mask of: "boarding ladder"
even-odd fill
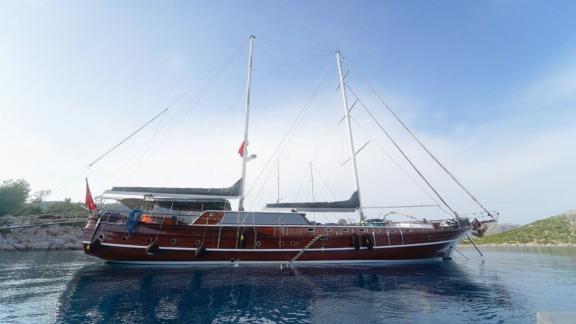
[[[291,264],[299,259],[306,251],[308,249],[314,244],[321,238],[325,235],[321,234],[316,236],[301,249],[289,262],[289,264]]]

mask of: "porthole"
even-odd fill
[[[290,244],[292,246],[296,246],[296,241],[291,241]]]
[[[171,245],[175,245],[177,241],[174,237],[173,239],[171,239],[170,243]]]
[[[97,237],[101,240],[105,239],[104,238],[104,235],[102,234],[101,234]]]
[[[333,230],[330,228],[326,228],[325,230],[326,232],[330,232]]]
[[[350,230],[347,228],[345,228],[340,231],[344,232],[348,232]]]
[[[279,244],[279,246],[284,246],[284,241],[280,241]]]
[[[146,241],[146,243],[151,243],[152,242],[152,238],[147,238]]]
[[[357,230],[360,232],[364,232],[366,230],[362,228]]]
[[[200,241],[202,240],[196,240],[195,243],[196,246],[200,246],[202,242]]]
[[[261,245],[261,241],[256,241],[256,243],[255,243],[257,247],[260,247]]]
[[[124,236],[122,239],[125,241],[129,240],[128,239],[128,236]]]
[[[308,228],[309,233],[310,232],[314,232],[314,228]]]

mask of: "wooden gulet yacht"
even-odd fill
[[[266,205],[271,209],[286,209],[290,211],[244,211],[244,205],[249,144],[248,137],[254,35],[249,38],[249,54],[245,116],[244,140],[240,150],[242,157],[242,178],[230,188],[115,187],[104,192],[101,198],[115,200],[127,207],[125,211],[97,210],[87,186],[87,206],[92,212],[83,231],[83,246],[85,254],[112,262],[155,264],[293,263],[329,263],[397,261],[448,258],[459,241],[470,233],[481,235],[493,219],[470,221],[454,212],[454,218],[435,221],[384,222],[380,223],[366,222],[364,217],[350,114],[340,52],[336,52],[339,80],[354,177],[355,190],[348,200],[328,202],[276,203]],[[305,212],[358,212],[361,223],[348,225],[322,225],[307,220]],[[238,199],[238,210],[231,210],[230,199]]]

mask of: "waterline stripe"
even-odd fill
[[[289,266],[287,261],[240,261],[229,262],[231,261],[106,261],[107,263],[118,264],[150,265],[234,265],[244,264],[248,265],[271,264],[282,264]],[[436,258],[416,259],[386,260],[318,260],[308,261],[304,260],[300,261],[295,261],[291,264],[362,264],[366,263],[375,264],[398,264],[415,263],[438,262],[442,260],[441,256]]]

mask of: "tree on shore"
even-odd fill
[[[81,212],[86,210],[87,209],[83,208],[83,204],[79,202],[73,202],[72,203],[71,198],[65,198],[63,201],[53,202],[50,203],[45,210],[44,213],[54,213],[77,212]]]
[[[28,182],[24,179],[20,179],[16,180],[11,179],[3,181],[0,187],[0,215],[10,214],[14,214],[20,210],[24,207],[30,193],[30,186]]]
[[[31,194],[30,184],[26,180],[22,179],[15,180],[11,179],[3,181],[0,185],[0,216],[11,214],[18,216],[22,215],[53,214],[71,212],[79,212],[86,211],[81,202],[72,202],[70,198],[66,198],[62,201],[45,201],[45,198],[51,194],[51,190],[40,190]]]

